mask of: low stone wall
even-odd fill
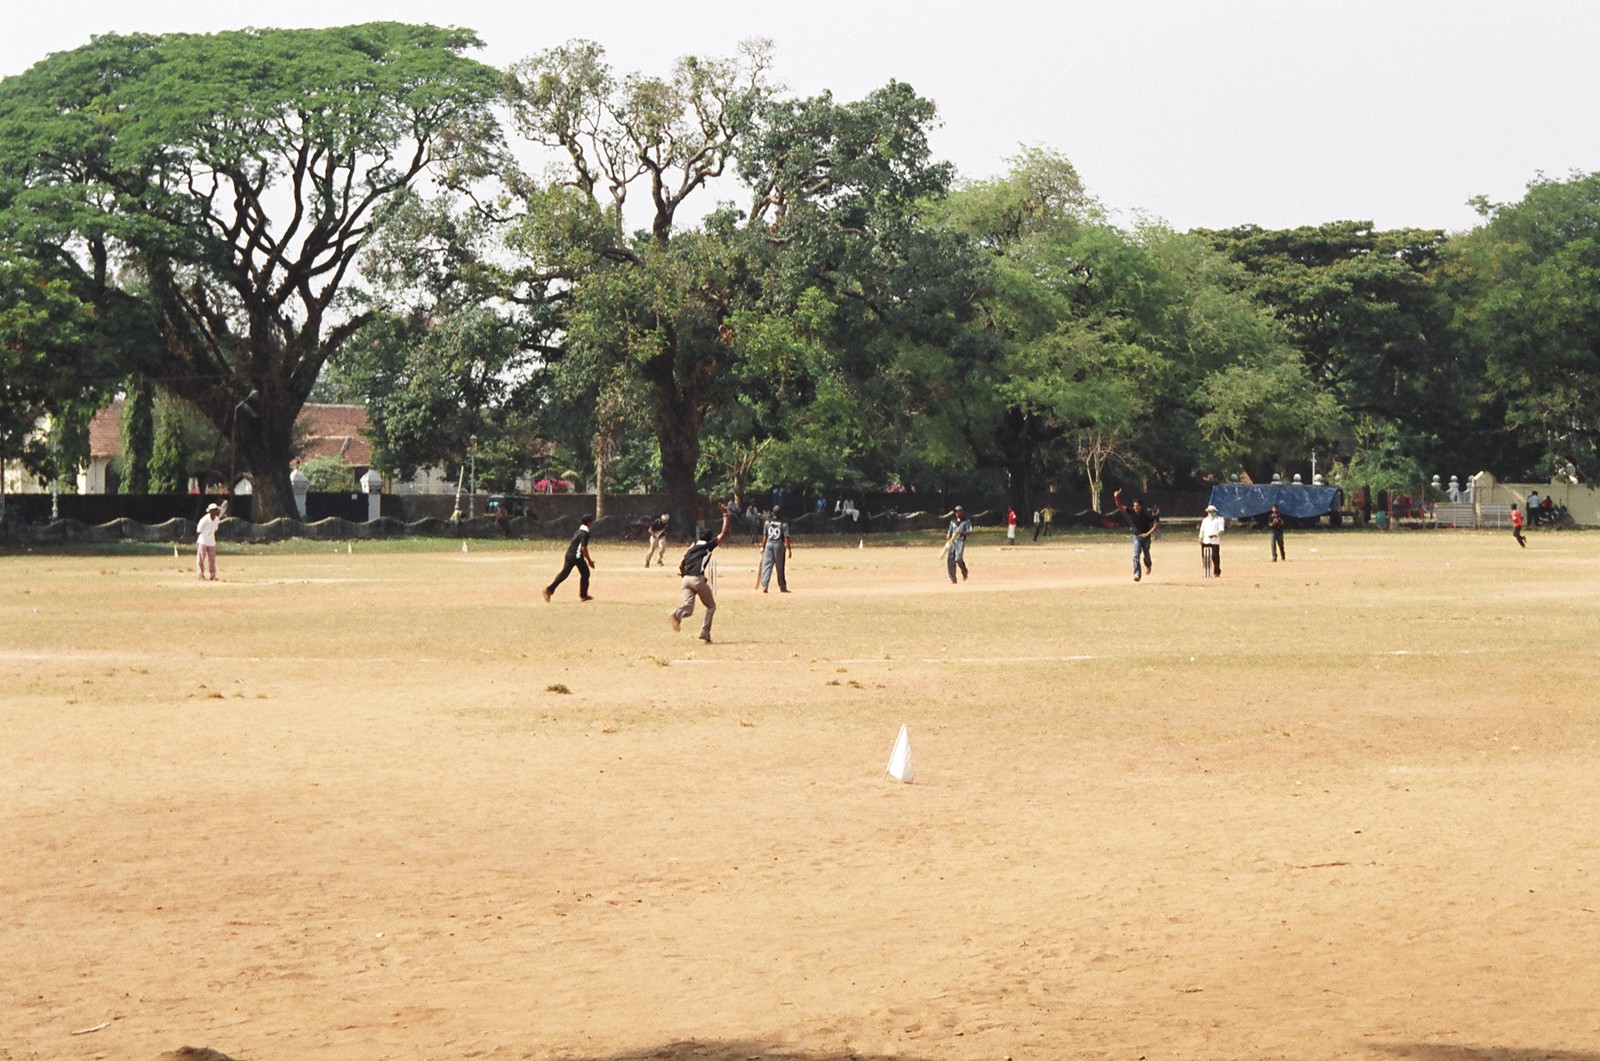
[[[260,524],[232,517],[223,520],[217,531],[218,541],[241,542],[267,542],[298,538],[321,540],[364,540],[407,537],[473,538],[567,538],[577,529],[578,515],[550,520],[518,519],[507,524],[485,517],[456,521],[428,517],[408,523],[387,517],[360,523],[332,516],[312,523],[286,517]],[[94,526],[71,518],[44,523],[0,522],[0,542],[25,545],[40,544],[106,543],[122,541],[192,543],[195,539],[195,521],[175,518],[152,526],[129,519],[119,519]],[[614,516],[614,533],[622,533],[627,522]],[[600,520],[594,531],[601,534],[609,520]]]
[[[260,524],[234,517],[224,518],[216,534],[220,542],[268,542],[299,538],[319,540],[368,540],[409,537],[484,539],[567,539],[576,531],[582,514],[574,513],[543,519],[524,517],[503,521],[483,516],[455,521],[428,516],[407,522],[389,516],[363,522],[332,517],[310,522],[285,517]],[[0,520],[0,542],[18,544],[112,543],[120,541],[193,543],[196,521],[177,518],[153,525],[123,518],[96,525],[69,518],[40,524]],[[788,521],[795,536],[846,536],[945,529],[947,516],[935,513],[908,513],[862,514],[860,519],[811,513]],[[596,541],[632,539],[629,516],[613,515],[597,520],[591,530]],[[998,525],[999,514],[988,512],[971,514],[976,525]]]
[[[948,514],[919,511],[910,513],[886,512],[877,514],[861,513],[859,519],[846,515],[835,516],[811,513],[788,520],[793,535],[825,535],[834,534],[843,536],[910,532],[947,529],[949,519]],[[995,526],[1003,524],[1003,513],[985,511],[968,514],[975,526]]]

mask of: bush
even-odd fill
[[[351,492],[357,489],[354,467],[340,457],[328,455],[309,458],[299,465],[299,470],[308,478],[310,492]]]

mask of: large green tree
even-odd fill
[[[935,109],[903,84],[892,83],[860,100],[841,104],[828,95],[771,103],[764,109],[756,138],[740,156],[740,175],[754,194],[742,226],[728,231],[741,237],[743,272],[756,281],[729,320],[728,332],[737,355],[738,402],[718,406],[709,420],[721,452],[743,455],[759,481],[834,492],[877,488],[906,474],[943,385],[963,373],[947,369],[967,356],[965,328],[982,265],[964,238],[925,223],[926,206],[944,196],[954,172],[931,158],[927,138]]]
[[[604,386],[641,390],[657,441],[664,483],[680,527],[693,526],[703,418],[722,392],[729,356],[719,331],[731,307],[721,245],[677,217],[687,201],[730,170],[735,149],[752,133],[757,111],[771,95],[769,46],[753,43],[734,59],[681,58],[667,77],[615,75],[594,42],[574,41],[527,59],[510,70],[506,81],[515,128],[530,142],[564,157],[561,176],[548,184],[528,178],[514,181],[527,210],[511,237],[535,280],[555,274],[571,285],[573,307],[567,319],[571,356],[553,362],[558,387],[572,394]],[[605,433],[599,409],[624,403],[596,392],[592,434]],[[630,213],[643,218],[648,227],[631,237],[626,230]]]
[[[1013,160],[1011,172],[999,179],[969,184],[950,197],[938,220],[963,232],[990,256],[975,324],[985,338],[941,414],[967,442],[973,462],[1005,470],[1013,504],[1026,511],[1030,477],[1078,466],[1087,482],[1089,506],[1099,508],[1106,467],[1115,465],[1145,481],[1184,482],[1245,467],[1256,474],[1333,427],[1331,409],[1315,399],[1304,365],[1269,315],[1238,290],[1241,271],[1199,240],[1149,223],[1126,228],[1113,224],[1084,192],[1069,162],[1051,151],[1033,150]]]
[[[929,331],[928,279],[939,265],[917,240],[912,221],[918,199],[942,191],[951,172],[930,158],[927,136],[934,108],[904,85],[893,83],[855,103],[838,103],[829,96],[780,101],[768,78],[768,47],[756,42],[732,60],[684,58],[667,77],[613,76],[597,45],[577,41],[518,64],[508,82],[516,126],[527,138],[564,156],[564,175],[554,183],[512,180],[528,211],[511,237],[535,278],[562,277],[572,302],[565,319],[569,349],[551,365],[557,386],[572,367],[596,388],[596,410],[643,407],[658,444],[662,480],[681,528],[691,527],[708,427],[718,434],[717,458],[734,488],[756,457],[792,435],[802,408],[814,418],[835,410],[858,426],[876,424],[874,389],[893,385],[895,373],[883,370],[884,335]],[[748,195],[748,207],[715,210],[697,225],[685,216],[691,198],[736,169]],[[822,379],[862,387],[842,400]],[[834,421],[842,448],[853,445],[849,430]],[[637,215],[645,224],[630,234],[628,226]]]
[[[503,433],[498,427],[507,419],[506,400],[516,381],[508,372],[517,359],[517,336],[489,309],[463,309],[437,320],[422,314],[376,317],[361,331],[338,372],[338,398],[362,402],[371,414],[374,465],[387,472],[407,478],[421,467],[456,468],[468,459],[470,440],[477,437],[481,449],[498,449]],[[531,461],[523,461],[521,470],[528,471]]]
[[[316,30],[249,30],[208,35],[107,35],[0,82],[0,228],[33,257],[71,274],[93,304],[103,308],[119,295],[119,274],[136,276],[156,312],[160,354],[145,367],[152,379],[199,410],[219,430],[235,437],[255,480],[257,519],[294,514],[288,467],[295,451],[291,428],[326,359],[364,322],[350,295],[354,266],[384,205],[491,128],[489,107],[499,85],[496,71],[462,55],[480,42],[469,31],[385,23]]]
[[[371,416],[375,466],[385,472],[409,478],[419,467],[439,467],[453,477],[468,457],[472,438],[477,437],[476,464],[479,482],[513,488],[517,479],[542,465],[549,447],[535,435],[546,359],[559,351],[559,298],[552,296],[547,283],[506,267],[501,220],[456,192],[426,197],[409,193],[398,201],[375,232],[362,263],[372,294],[372,318],[328,364],[316,392],[324,400],[362,402]]]
[[[1302,355],[1313,386],[1353,416],[1393,422],[1413,456],[1430,462],[1473,452],[1481,425],[1474,416],[1479,365],[1449,336],[1450,301],[1440,282],[1440,259],[1447,240],[1441,231],[1414,229],[1382,230],[1362,221],[1341,221],[1286,230],[1270,230],[1254,226],[1194,233],[1245,267],[1244,287],[1282,323],[1288,340]]]
[[[960,234],[982,255],[973,326],[957,354],[969,371],[955,374],[937,414],[946,437],[958,441],[961,458],[1004,473],[1012,506],[1027,511],[1031,477],[1039,471],[1045,449],[1067,437],[1098,432],[1105,442],[1125,436],[1132,416],[1132,381],[1109,364],[1121,352],[1098,333],[1093,323],[1075,313],[1068,275],[1080,256],[1072,248],[1096,223],[1097,212],[1069,160],[1055,153],[1035,148],[1012,160],[1010,171],[997,179],[966,183],[934,209],[930,221]],[[1104,460],[1090,462],[1096,474]]]
[[[1522,201],[1506,204],[1477,201],[1486,224],[1452,241],[1450,269],[1460,344],[1482,361],[1478,397],[1485,408],[1498,416],[1505,429],[1492,434],[1497,448],[1485,458],[1501,477],[1553,473],[1572,464],[1591,479],[1600,465],[1600,173],[1563,180],[1540,179],[1530,184]]]
[[[93,357],[94,308],[76,295],[69,280],[43,271],[35,263],[0,252],[0,459],[19,459],[32,473],[49,478],[57,473],[50,443],[38,430],[43,421],[58,419],[71,407],[93,403],[109,379],[110,370]]]

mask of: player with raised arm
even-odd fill
[[[697,597],[703,603],[704,613],[699,639],[708,644],[712,642],[711,629],[716,606],[713,581],[713,552],[726,538],[730,530],[731,518],[726,504],[717,503],[722,519],[720,531],[714,538],[703,525],[680,562],[678,570],[682,580],[682,604],[668,616],[673,630],[678,631],[683,620],[693,615]]]

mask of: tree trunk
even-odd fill
[[[1101,501],[1104,489],[1103,470],[1108,461],[1118,453],[1119,437],[1116,432],[1086,429],[1078,432],[1075,438],[1075,451],[1084,468],[1091,510],[1097,513],[1102,512]]]
[[[595,516],[597,520],[604,517],[606,513],[607,484],[607,470],[620,447],[615,434],[597,434],[594,439],[593,448],[595,464],[595,479],[594,483],[595,503]]]
[[[662,431],[659,441],[663,478],[667,496],[667,511],[672,515],[672,526],[676,528],[682,540],[690,540],[694,534],[699,516],[699,496],[695,476],[699,455],[698,435],[690,436]]]
[[[1009,505],[1020,513],[1028,510],[1029,476],[1036,448],[1036,435],[1033,418],[1020,409],[1011,408],[1006,411],[1001,428],[996,437],[997,460],[992,463],[1007,476],[1007,500]]]
[[[298,404],[291,410],[286,403],[268,404],[262,400],[259,418],[240,417],[239,444],[241,457],[253,476],[253,521],[262,524],[278,518],[300,518],[290,477],[290,463],[295,455],[292,439],[292,425],[299,410]]]
[[[1102,513],[1101,500],[1104,491],[1103,468],[1110,455],[1109,449],[1097,445],[1082,451],[1090,502],[1090,510],[1096,513]]]
[[[1025,458],[1008,460],[1005,470],[1008,482],[1008,507],[1020,514],[1031,511],[1028,500],[1029,496],[1029,461]]]
[[[700,431],[703,416],[693,382],[693,373],[688,373],[688,382],[680,384],[675,366],[681,355],[670,340],[664,344],[661,354],[647,366],[646,374],[652,384],[653,424],[658,443],[668,511],[681,540],[692,540],[701,512],[696,478],[701,454]]]
[[[292,484],[289,477],[287,461],[266,466],[278,468],[278,474],[256,475],[254,479],[253,506],[253,522],[264,523],[283,517],[299,519],[300,514],[296,505]]]

